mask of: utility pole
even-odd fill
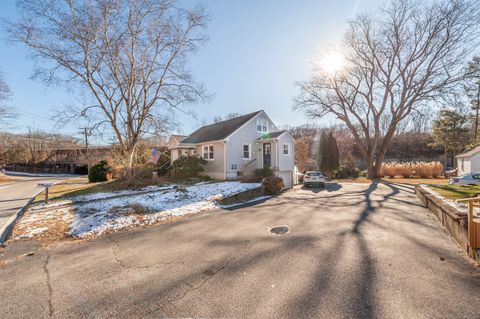
[[[88,140],[88,136],[89,138],[92,134],[91,129],[87,127],[82,127],[84,128],[81,128],[80,134],[82,134],[84,135],[85,143],[85,148],[87,151],[88,153],[88,145],[89,147]]]
[[[85,156],[87,164],[87,170],[88,170],[90,165],[89,152],[89,138],[92,134],[92,128],[84,127],[82,128],[80,128],[80,134],[82,134],[84,135],[85,143]]]
[[[480,101],[480,80],[478,81],[477,82],[477,94],[475,104],[475,112],[476,110],[475,119],[474,138],[475,143],[477,142],[477,138],[479,126],[479,119]]]

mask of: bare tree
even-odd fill
[[[177,7],[175,1],[127,0],[41,0],[35,1],[21,0],[17,2],[23,19],[9,23],[9,31],[12,39],[30,48],[34,59],[42,63],[37,63],[36,76],[49,83],[53,80],[64,80],[70,84],[77,83],[91,95],[93,101],[92,105],[66,109],[60,118],[77,120],[81,117],[97,118],[96,126],[105,126],[110,129],[121,150],[128,178],[132,179],[132,167],[135,150],[140,138],[166,127],[174,109],[178,109],[185,103],[192,102],[204,95],[204,87],[194,81],[191,71],[186,67],[187,56],[207,39],[202,32],[208,18],[202,8],[189,9]]]
[[[332,114],[349,128],[366,161],[369,178],[377,178],[386,152],[398,125],[418,107],[427,104],[431,106],[453,92],[465,75],[463,66],[468,56],[473,52],[477,45],[479,13],[478,6],[474,1],[462,0],[417,1],[403,0],[395,0],[375,15],[361,15],[350,22],[341,51],[346,59],[346,69],[334,73],[320,72],[314,75],[311,81],[300,83],[301,93],[296,102],[296,108],[303,110],[311,117],[316,118]]]
[[[219,115],[215,116],[214,117],[214,123],[216,123],[227,120],[232,119],[238,117],[239,117],[243,114],[236,112],[233,112],[229,113],[223,117]]]
[[[467,72],[471,72],[475,75],[466,80],[465,87],[466,94],[469,99],[470,108],[473,112],[473,133],[474,137],[473,141],[475,145],[478,140],[478,135],[480,123],[480,56],[474,56],[470,62],[468,63]]]
[[[12,92],[10,88],[4,80],[0,76],[0,130],[3,125],[9,124],[10,120],[16,117],[16,115],[14,111],[10,107],[3,105],[3,102],[8,100],[12,97]]]

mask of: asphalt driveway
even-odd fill
[[[33,241],[17,241],[9,244],[0,257],[6,264],[0,268],[0,318],[38,318],[51,316],[61,318],[159,318],[166,317],[321,318],[480,318],[480,272],[465,258],[460,249],[419,202],[410,187],[380,184],[329,184],[326,190],[291,190],[278,197],[256,205],[233,210],[217,210],[197,215],[174,223],[106,236],[89,242],[56,244],[44,249]],[[278,225],[289,225],[290,232],[282,236],[269,234],[269,228]]]

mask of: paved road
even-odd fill
[[[231,211],[216,210],[169,224],[115,234],[88,242],[56,244],[45,250],[33,242],[16,242],[7,246],[0,258],[7,262],[0,270],[0,318],[39,318],[52,316],[58,318],[152,318],[175,317],[312,318],[480,318],[480,273],[422,206],[409,187],[380,184],[330,184],[325,191],[294,190],[260,204]],[[290,232],[282,237],[269,234],[269,227],[288,224]],[[35,252],[33,256],[20,256],[31,251]]]
[[[51,182],[55,182],[65,178],[51,177],[30,177],[10,176],[15,181],[6,183],[0,183],[0,228],[2,228],[12,215],[16,213],[17,210],[25,205],[41,188],[37,186],[38,183]]]

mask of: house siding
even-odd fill
[[[256,127],[257,119],[263,120],[267,120],[269,132],[277,131],[278,129],[272,121],[262,113],[257,116],[248,122],[242,127],[231,135],[228,139],[227,144],[227,178],[237,178],[239,172],[243,172],[245,170],[253,170],[258,167],[262,167],[258,163],[261,159],[262,150],[256,140],[263,134],[256,131]],[[251,148],[251,156],[250,160],[243,159],[243,148],[244,144],[249,144]],[[274,149],[272,144],[272,154]],[[236,169],[232,168],[236,165]],[[273,157],[272,162],[273,164]]]
[[[181,152],[186,152],[185,155],[189,154],[188,147],[193,148],[197,156],[203,156],[203,147],[213,145],[214,149],[214,160],[208,160],[204,168],[203,175],[208,175],[213,178],[218,179],[237,179],[241,177],[243,172],[250,174],[257,168],[263,168],[263,146],[266,142],[271,144],[271,165],[276,174],[284,179],[287,188],[292,187],[293,182],[294,158],[295,147],[293,138],[287,133],[276,133],[277,139],[273,138],[269,138],[265,140],[257,141],[261,136],[267,132],[257,132],[257,121],[266,121],[268,125],[268,133],[280,132],[277,127],[264,112],[260,112],[245,123],[224,140],[220,140],[192,145],[185,144],[185,149]],[[178,145],[178,141],[173,140],[169,145],[171,149],[172,161],[178,157],[178,147],[183,145]],[[250,159],[243,159],[243,151],[244,145],[250,145]],[[290,146],[290,154],[286,156],[283,153],[283,144],[287,142]]]
[[[278,154],[279,158],[278,167],[279,171],[293,171],[295,164],[295,156],[294,158],[295,150],[295,142],[293,138],[289,134],[285,133],[280,136],[278,140],[278,144],[279,152]],[[283,151],[283,145],[288,143],[289,147],[289,154],[284,156]]]
[[[480,172],[480,153],[478,153],[471,156],[461,157],[462,158],[457,158],[457,161],[458,175],[464,175],[464,174]],[[463,160],[463,164],[462,166],[462,162]],[[463,170],[462,168],[463,165]]]
[[[205,171],[204,169],[203,175],[207,175],[215,179],[226,179],[225,173],[224,158],[224,150],[225,146],[223,142],[213,142],[209,143],[205,143],[197,146],[195,150],[197,155],[201,157],[203,156],[203,146],[213,145],[214,149],[214,160],[208,160],[204,167]]]
[[[293,175],[295,163],[295,142],[293,138],[287,133],[280,135],[277,141],[278,153],[278,171],[276,175],[282,178],[284,182],[285,187],[289,188],[293,187],[294,179]],[[284,144],[289,144],[289,154],[284,156],[283,150]]]

